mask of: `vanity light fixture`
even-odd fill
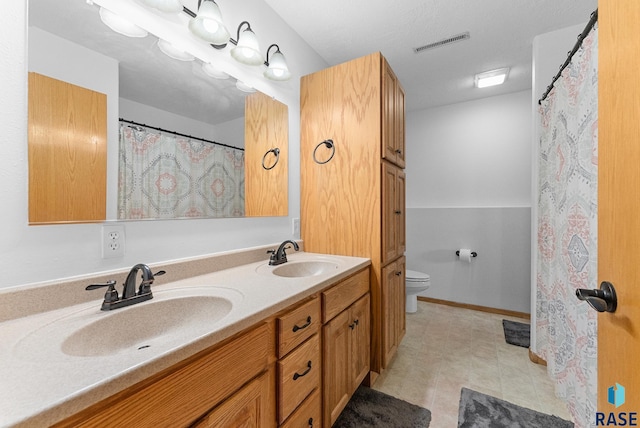
[[[228,74],[216,68],[213,64],[209,63],[203,63],[202,65],[202,69],[204,73],[211,77],[218,79],[224,80],[229,78]]]
[[[266,61],[267,69],[264,73],[264,76],[272,80],[281,81],[287,80],[292,76],[288,69],[284,56],[281,52],[277,44],[271,44],[267,50]],[[272,47],[276,47],[276,51],[272,55],[270,61],[269,57],[269,53]]]
[[[158,47],[163,53],[172,58],[177,60],[184,61],[192,61],[196,58],[187,52],[177,47],[171,43],[166,41],[162,39],[158,39]]]
[[[147,31],[136,25],[119,15],[114,13],[107,9],[100,7],[99,12],[100,18],[102,22],[114,31],[120,34],[130,37],[145,37],[149,34]]]
[[[170,13],[178,13],[183,11],[183,6],[180,0],[142,0],[142,4],[143,3],[148,6],[159,10],[163,12]]]
[[[260,65],[264,63],[264,60],[260,52],[259,44],[254,32],[252,30],[250,24],[246,21],[242,21],[238,27],[237,34],[237,39],[236,46],[232,48],[230,53],[233,58],[239,62],[248,65]],[[241,34],[241,29],[246,23],[246,27]]]
[[[198,5],[198,11],[197,16],[189,21],[188,27],[192,33],[203,40],[215,45],[225,46],[228,43],[230,35],[222,20],[220,9],[214,0],[199,0]]]
[[[503,84],[507,78],[510,68],[502,68],[481,73],[475,75],[475,86],[478,88],[483,88]]]

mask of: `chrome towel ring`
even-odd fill
[[[313,152],[313,157],[314,161],[318,164],[325,164],[329,162],[333,157],[335,155],[335,151],[336,149],[333,140],[329,139],[327,139],[318,144],[315,148]],[[317,158],[316,153],[319,147],[323,145],[323,144],[329,149],[331,149],[331,154],[327,160],[323,161],[319,161]]]
[[[269,150],[264,154],[264,155],[262,159],[262,165],[263,169],[268,170],[270,170],[274,168],[277,164],[279,160],[280,149],[278,148],[274,148]],[[265,160],[267,157],[269,153],[273,153],[275,157],[275,162],[270,166],[269,167],[265,166]]]

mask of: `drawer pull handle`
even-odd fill
[[[402,211],[401,210],[397,210],[393,212],[398,215],[402,214]]]
[[[309,428],[313,428],[313,418],[309,418],[308,422]]]
[[[305,324],[301,325],[303,326],[294,325],[292,330],[294,333],[298,331],[306,328],[311,324],[311,320],[312,320],[311,316],[308,316]]]
[[[359,320],[357,319],[356,318],[352,324],[349,324],[349,328],[353,330],[358,324],[359,326]]]
[[[297,379],[306,375],[309,373],[312,367],[312,363],[311,360],[309,360],[307,365],[307,369],[302,373],[294,373],[293,378],[293,380],[297,380]]]

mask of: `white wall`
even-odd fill
[[[277,41],[285,55],[294,76],[290,82],[278,83],[265,82],[258,70],[250,70],[234,65],[228,67],[247,83],[289,105],[289,178],[289,217],[148,221],[123,223],[125,227],[127,255],[120,259],[102,259],[100,246],[101,224],[91,224],[36,226],[28,226],[27,135],[27,2],[5,2],[0,20],[0,81],[2,85],[3,101],[0,105],[0,128],[3,132],[3,154],[0,158],[0,176],[3,192],[3,205],[0,236],[0,267],[3,273],[0,288],[129,267],[138,262],[153,263],[278,242],[291,237],[291,219],[300,215],[299,184],[299,76],[327,67],[326,63],[261,0],[247,0],[242,2],[225,1],[220,3],[229,22],[239,22],[245,19],[260,29],[259,37],[267,41]],[[226,51],[219,54],[220,60],[230,61]]]
[[[531,323],[535,325],[536,299],[537,249],[537,225],[538,165],[540,128],[539,126],[538,101],[544,93],[566,59],[567,55],[574,45],[578,36],[586,26],[586,22],[581,24],[536,36],[533,41],[533,65],[532,88],[533,123],[532,142],[532,177],[531,184],[532,188],[531,241]],[[535,329],[531,329],[531,351],[537,353]]]
[[[421,295],[444,300],[523,312],[530,312],[530,237],[531,91],[516,93],[407,113],[407,268],[431,274],[432,287]],[[454,254],[461,247],[477,251],[479,255],[471,264],[461,262]]]

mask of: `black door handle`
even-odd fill
[[[617,298],[615,289],[611,283],[604,280],[600,285],[600,289],[576,289],[576,295],[578,299],[585,301],[598,312],[615,312],[617,305]]]

